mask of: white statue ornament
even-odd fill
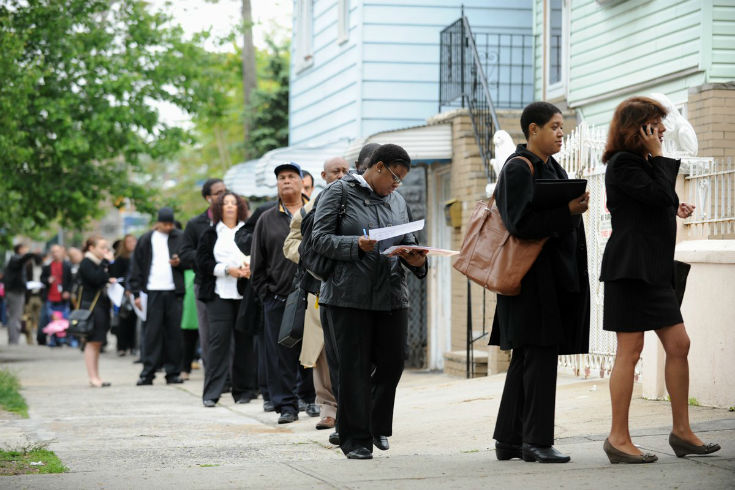
[[[664,152],[673,157],[691,157],[696,156],[698,149],[698,142],[696,134],[692,126],[687,119],[682,116],[671,101],[666,95],[659,93],[652,93],[650,97],[660,103],[666,109],[668,114],[662,121],[666,129],[664,136]]]
[[[497,130],[493,136],[494,153],[495,157],[490,162],[495,174],[496,181],[505,162],[510,155],[515,152],[516,147],[510,134],[504,130]],[[486,196],[489,198],[494,191],[495,183],[489,183],[486,187]]]

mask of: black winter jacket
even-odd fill
[[[374,251],[366,253],[358,248],[358,239],[365,230],[408,223],[410,219],[405,200],[399,192],[393,192],[387,196],[380,196],[362,185],[351,173],[325,189],[317,207],[312,235],[313,244],[320,253],[337,261],[334,271],[328,280],[322,283],[319,302],[326,305],[377,311],[390,311],[410,307],[404,266],[421,279],[427,274],[428,261],[420,268],[411,267],[398,257],[389,257],[380,253],[394,245],[417,245],[417,240],[413,234],[407,234],[379,242]],[[347,191],[345,213],[337,231],[337,218],[341,200],[343,185]]]
[[[152,236],[154,229],[142,235],[137,242],[136,247],[131,258],[131,263],[127,289],[137,298],[141,291],[148,293],[147,287],[152,259]],[[181,263],[178,267],[172,267],[172,272],[176,295],[185,295],[184,267]],[[179,253],[181,242],[182,232],[177,229],[173,229],[170,233],[168,239],[169,254],[171,255]]]
[[[6,291],[19,292],[23,293],[26,292],[26,285],[27,279],[25,273],[25,267],[29,260],[41,260],[39,255],[32,253],[28,253],[21,255],[15,254],[11,257],[6,266],[3,279]]]
[[[109,261],[102,259],[98,265],[86,256],[80,264],[78,274],[81,287],[81,308],[90,308],[93,301],[98,292],[100,293],[96,307],[109,308],[109,299],[103,290],[107,284],[109,279]],[[78,297],[73,300],[77,301]]]
[[[618,279],[639,279],[651,284],[671,284],[674,272],[673,266],[676,237],[676,218],[679,202],[675,187],[680,161],[662,157],[657,157],[647,160],[638,155],[626,152],[618,152],[607,162],[606,177],[607,206],[611,214],[612,233],[606,246],[601,265],[600,281],[612,281]]]

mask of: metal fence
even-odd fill
[[[686,184],[685,193],[687,202],[696,205],[695,213],[685,222],[689,239],[735,238],[735,163],[732,157],[727,157],[719,160],[711,159],[696,163],[683,161],[688,164],[688,174],[685,179]]]

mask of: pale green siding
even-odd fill
[[[711,64],[708,74],[708,82],[719,82],[732,81],[735,77],[735,1],[731,0],[714,0],[712,10],[712,31],[711,54]]]
[[[572,1],[571,14],[572,31],[570,38],[570,79],[568,83],[568,102],[573,106],[597,96],[649,81],[654,83],[657,79],[690,69],[698,69],[701,60],[702,0],[681,0],[625,1],[608,6],[599,4],[594,0]]]

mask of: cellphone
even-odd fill
[[[653,135],[654,133],[654,128],[651,126],[646,125],[642,125],[641,127],[646,135]],[[649,126],[650,128],[650,133],[649,130]]]

